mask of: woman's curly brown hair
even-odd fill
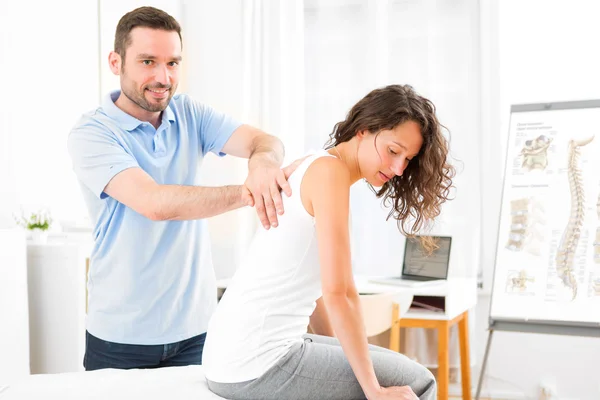
[[[423,138],[423,144],[418,155],[411,160],[401,176],[394,177],[377,190],[370,185],[377,197],[382,198],[385,206],[393,205],[387,218],[392,217],[397,220],[398,227],[402,233],[409,237],[413,236],[437,217],[441,211],[441,205],[447,200],[455,173],[454,167],[447,162],[449,149],[448,142],[442,133],[442,126],[437,119],[435,107],[431,101],[419,95],[408,85],[390,85],[372,91],[351,108],[345,120],[336,124],[326,145],[327,149],[352,139],[359,132],[365,130],[377,135],[381,130],[390,130],[407,121],[414,121],[420,125]],[[422,243],[428,251],[432,251],[436,245],[426,238]],[[411,227],[407,227],[410,219],[414,220]]]

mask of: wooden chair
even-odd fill
[[[363,317],[365,324],[367,337],[374,338],[385,333],[389,330],[389,340],[382,339],[371,343],[388,348],[393,351],[399,352],[400,348],[400,323],[401,315],[407,311],[412,301],[412,294],[408,293],[383,293],[381,294],[361,294],[360,297]]]

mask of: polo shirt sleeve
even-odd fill
[[[195,111],[198,124],[200,147],[203,155],[210,152],[222,157],[226,154],[220,151],[229,139],[235,130],[243,124],[231,117],[217,111],[211,107],[191,100]]]
[[[134,157],[126,151],[124,147],[120,144],[114,134],[107,129],[96,127],[81,127],[73,130],[69,135],[67,145],[76,177],[99,198],[104,199],[109,196],[103,192],[106,186],[114,176],[126,169],[140,166]]]

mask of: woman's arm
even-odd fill
[[[304,206],[315,218],[320,261],[323,301],[333,329],[364,392],[369,399],[376,397],[382,390],[377,380],[369,353],[367,340],[358,293],[355,287],[351,268],[348,219],[349,215],[349,198],[350,178],[348,170],[339,159],[324,157],[317,160],[308,168],[301,186],[301,195]]]

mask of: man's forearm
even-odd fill
[[[155,220],[190,220],[207,218],[227,212],[244,206],[241,195],[242,191],[242,186],[237,185],[233,186],[211,187],[191,186],[169,185],[159,185],[152,195],[150,200],[153,205]]]
[[[255,163],[265,161],[274,163],[280,167],[282,163],[285,155],[283,143],[277,137],[266,134],[265,135],[261,135],[255,138],[252,143],[252,150],[249,159],[249,167],[252,167]]]

